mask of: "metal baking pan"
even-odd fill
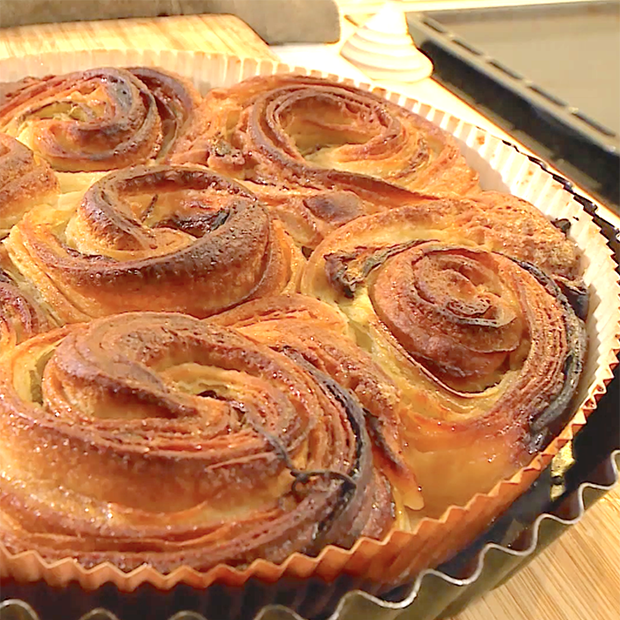
[[[444,11],[428,11],[423,14],[408,14],[409,29],[417,45],[434,62],[436,79],[485,114],[509,133],[620,213],[620,2],[616,0],[597,1]]]
[[[620,461],[620,366],[616,366],[612,380],[588,422],[572,443],[573,464],[561,477],[555,475],[553,462],[528,491],[481,537],[451,560],[434,570],[424,571],[414,582],[389,592],[381,592],[372,584],[343,576],[332,583],[310,580],[280,584],[276,591],[267,584],[254,581],[241,588],[224,587],[217,584],[203,591],[180,585],[169,592],[160,592],[147,585],[130,594],[121,593],[109,584],[93,592],[84,592],[75,584],[65,588],[54,588],[43,583],[21,584],[11,580],[4,580],[0,594],[0,620],[132,620],[139,617],[154,620],[347,620],[447,619],[457,614],[478,597],[503,583],[527,564],[569,527],[580,521],[585,511],[617,483]],[[598,215],[596,206],[573,190],[572,184],[562,177],[551,173],[593,217],[602,230],[614,252],[616,263],[620,265],[620,231]],[[533,161],[547,170],[545,163],[530,156]]]

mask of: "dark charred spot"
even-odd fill
[[[91,262],[97,262],[102,261],[110,263],[114,263],[119,262],[115,259],[104,255],[96,255],[84,254],[77,250],[63,244],[63,248],[68,255],[77,258],[90,261]]]
[[[566,298],[577,316],[582,320],[586,320],[588,314],[589,302],[589,294],[586,286],[582,283],[571,282],[556,276],[555,281]]]
[[[584,364],[587,350],[587,336],[584,322],[577,315],[567,297],[563,294],[562,287],[548,278],[547,290],[554,295],[563,308],[566,332],[567,350],[566,356],[563,361],[562,371],[564,378],[562,389],[543,410],[534,414],[530,420],[531,445],[537,450],[544,448],[552,438],[556,436],[567,423],[567,417],[571,415],[572,409],[570,405],[576,394]],[[527,269],[536,276],[536,269],[524,262]],[[544,274],[539,274],[545,278]]]
[[[325,255],[325,271],[329,281],[336,290],[347,298],[352,299],[359,285],[363,283],[372,270],[381,265],[389,258],[419,244],[426,243],[426,239],[413,241],[384,248],[375,248],[359,247],[350,252],[338,252]]]
[[[0,269],[0,283],[10,284],[14,284],[14,282],[12,278],[5,271]]]
[[[390,448],[385,439],[383,431],[383,420],[364,407],[363,410],[365,417],[367,430],[373,444],[377,446],[381,451],[382,453],[391,464],[399,468],[403,466],[397,455]]]
[[[550,295],[559,299],[561,303],[569,306],[571,311],[580,319],[585,321],[587,317],[589,305],[589,293],[587,288],[583,282],[570,280],[562,276],[556,275],[551,277],[529,262],[511,258],[515,262],[532,274],[545,288]]]
[[[356,257],[355,253],[343,253],[342,252],[325,255],[325,272],[330,283],[339,293],[347,298],[352,299],[359,284],[363,281],[363,277],[358,273],[353,273],[350,269],[350,264],[354,261]]]
[[[207,398],[211,398],[224,401],[226,399],[218,394],[216,391],[209,389],[208,390],[204,390],[203,392],[197,394],[197,396]]]
[[[562,233],[566,234],[570,231],[571,223],[569,219],[563,218],[559,218],[561,219],[552,220],[552,224],[557,228],[562,231]]]

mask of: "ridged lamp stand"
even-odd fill
[[[349,38],[341,48],[340,54],[373,80],[395,82],[415,82],[429,77],[433,69],[432,63],[415,45],[409,33],[404,10],[398,2],[388,1],[384,6]]]

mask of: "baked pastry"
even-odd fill
[[[0,560],[10,573],[28,581],[36,564],[38,577],[58,586],[74,578],[90,589],[110,580],[126,591],[145,581],[166,589],[181,581],[203,587],[218,579],[237,586],[253,575],[274,582],[282,576],[333,578],[343,571],[389,588],[448,558],[474,538],[532,482],[578,425],[572,416],[587,390],[580,382],[587,350],[583,317],[598,324],[588,311],[582,254],[564,232],[570,221],[552,223],[527,201],[495,192],[482,192],[451,136],[401,107],[354,87],[299,75],[258,78],[210,93],[199,106],[192,86],[157,69],[96,70],[9,85],[0,96],[0,118],[7,129],[35,148],[34,163],[47,158],[55,168],[60,194],[20,212],[0,250],[0,432],[0,521]],[[105,148],[92,150],[80,137],[100,122],[110,129],[96,134]],[[595,384],[593,370],[598,358],[586,364],[588,386]],[[578,222],[580,243],[593,224]]]
[[[129,69],[102,68],[43,78],[28,78],[14,84],[5,85],[0,92],[0,132],[16,137],[48,162],[57,171],[77,172],[84,171],[105,171],[154,160],[161,160],[190,123],[201,100],[199,93],[188,80],[163,70],[140,67]]]
[[[4,244],[14,267],[29,288],[41,297],[49,313],[59,324],[77,322],[125,311],[176,311],[204,317],[258,296],[283,292],[295,287],[303,257],[278,222],[274,222],[252,193],[241,186],[202,167],[154,165],[132,167],[109,174],[95,183],[81,199],[70,193],[52,207],[46,206],[32,210],[11,232]]]
[[[477,173],[468,167],[453,138],[438,127],[419,116],[372,93],[344,84],[308,76],[276,75],[250,79],[230,88],[211,90],[205,98],[203,109],[187,132],[174,146],[170,155],[170,161],[200,163],[238,179],[247,184],[273,209],[300,243],[312,248],[330,229],[358,216],[413,202],[427,195],[460,195],[477,190]],[[423,195],[405,192],[403,188]]]
[[[295,355],[276,352],[234,331],[182,315],[132,312],[47,332],[16,347],[0,363],[0,540],[12,553],[34,549],[48,562],[71,556],[87,567],[107,561],[127,571],[146,563],[165,573],[183,565],[204,571],[221,563],[242,567],[259,558],[280,563],[296,550],[315,554],[329,542],[349,547],[360,536],[383,537],[393,522],[392,500],[386,480],[373,468],[371,448],[361,407],[322,372]]]
[[[406,465],[403,454],[407,447],[402,432],[402,417],[405,413],[397,385],[372,357],[354,342],[346,316],[332,307],[307,296],[291,295],[260,298],[209,318],[210,323],[234,328],[252,339],[313,366],[336,382],[349,401],[358,402],[364,413],[367,429],[374,445],[376,467],[392,481],[392,494],[400,511],[406,506],[417,509],[423,509],[423,501],[414,471]]]
[[[46,314],[38,303],[18,286],[7,273],[0,271],[0,357],[12,350],[16,345],[38,334],[46,331],[52,327]]]
[[[57,197],[59,190],[58,182],[52,170],[46,162],[37,157],[26,147],[15,139],[5,134],[0,133],[0,238],[5,237],[12,226],[20,220],[22,216],[34,206],[53,202]]]
[[[509,219],[516,200],[495,194],[484,200],[453,200],[403,208],[355,220],[334,232],[314,251],[302,276],[301,292],[339,307],[349,319],[359,345],[368,351],[398,387],[403,408],[401,430],[408,447],[403,455],[421,485],[425,515],[439,517],[448,506],[465,504],[477,493],[484,493],[525,465],[566,424],[586,354],[585,327],[561,291],[541,267],[564,276],[574,277],[577,257],[573,245],[542,216],[530,215],[527,203],[520,204],[520,218]]]

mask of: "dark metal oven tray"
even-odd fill
[[[409,29],[417,45],[434,62],[436,79],[487,116],[497,124],[620,214],[620,2],[616,0],[600,0],[493,8],[427,12],[423,14],[408,14]]]

